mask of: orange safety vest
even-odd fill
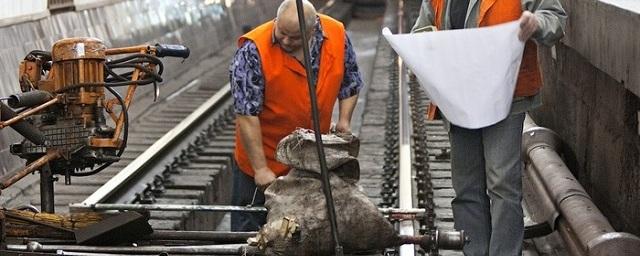
[[[521,63],[515,91],[514,96],[519,97],[523,97],[536,95],[539,91],[542,85],[542,79],[537,60],[537,46],[533,41],[529,40],[525,45],[522,62]],[[478,27],[495,25],[519,19],[523,11],[521,5],[521,1],[511,0],[481,0],[478,18]],[[433,12],[435,19],[434,23],[439,30],[443,28],[443,23],[445,16],[446,5],[445,0],[432,0],[431,3]],[[435,108],[430,106],[429,111],[429,117],[433,117]]]
[[[263,109],[258,116],[261,125],[263,148],[268,166],[277,176],[286,175],[290,168],[276,161],[275,156],[275,149],[279,141],[299,127],[312,129],[313,125],[306,71],[303,64],[282,50],[277,43],[272,42],[274,22],[270,21],[243,35],[238,41],[238,46],[242,46],[246,40],[252,40],[256,45],[260,56],[265,82]],[[319,15],[324,37],[320,53],[320,66],[317,81],[316,91],[318,102],[321,133],[329,133],[333,108],[339,93],[344,72],[345,32],[344,26],[338,21],[326,15]],[[241,139],[238,125],[236,125],[236,141],[235,158],[240,169],[249,176],[253,176],[254,172]]]

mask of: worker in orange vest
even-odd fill
[[[233,168],[233,181],[232,204],[242,206],[250,204],[261,205],[265,202],[262,191],[279,176],[287,174],[290,168],[275,160],[275,149],[278,142],[297,128],[313,128],[310,100],[304,62],[302,36],[299,26],[295,0],[284,0],[279,7],[276,19],[265,23],[240,37],[237,51],[230,68],[230,81],[236,116],[236,147]],[[352,46],[342,23],[326,15],[317,14],[313,5],[305,0],[303,4],[305,22],[310,52],[312,71],[317,78],[316,91],[319,112],[321,133],[328,133],[330,129],[332,112],[336,99],[339,103],[339,116],[335,127],[338,132],[350,132],[351,117],[357,101],[357,96],[363,85]],[[231,231],[250,231],[259,229],[266,221],[266,215],[258,213],[242,213],[236,212],[231,215]]]
[[[455,228],[465,230],[471,239],[464,249],[464,255],[521,256],[524,231],[523,212],[521,205],[522,195],[521,172],[522,168],[521,153],[522,130],[525,112],[541,105],[539,92],[542,82],[537,61],[537,45],[552,46],[564,35],[563,29],[567,14],[557,0],[423,0],[419,16],[411,32],[425,31],[428,26],[435,26],[438,30],[459,29],[487,26],[518,20],[520,24],[519,39],[526,43],[511,109],[511,114],[505,119],[493,125],[478,129],[467,129],[448,123],[451,146],[452,174],[452,184],[456,195],[452,203]],[[478,85],[482,86],[482,81],[478,81]]]

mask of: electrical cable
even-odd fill
[[[104,87],[121,103],[121,110],[124,115],[123,139],[119,150],[116,155],[119,157],[122,155],[126,147],[128,138],[128,132],[129,122],[128,111],[121,95],[113,89],[109,87]],[[93,170],[89,172],[76,173],[72,173],[71,176],[81,177],[93,175],[98,173],[110,166],[114,162],[108,162]]]

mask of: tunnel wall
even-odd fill
[[[640,4],[631,1],[561,0],[569,15],[565,38],[555,48],[541,48],[539,54],[545,76],[542,90],[544,105],[531,114],[539,125],[553,129],[561,136],[565,144],[562,153],[568,166],[616,229],[640,235],[640,130],[638,126],[640,106],[640,16]]]
[[[183,0],[179,1],[169,0],[129,0],[98,7],[49,15],[43,18],[12,25],[0,27],[0,97],[19,92],[17,72],[19,63],[29,51],[37,49],[50,51],[54,42],[62,38],[86,36],[102,39],[108,47],[118,47],[157,42],[184,44],[191,49],[191,57],[185,61],[168,58],[164,60],[166,72],[162,75],[165,81],[170,81],[173,77],[198,64],[200,58],[205,58],[231,44],[245,26],[254,27],[274,16],[279,0],[243,0],[227,1]],[[20,136],[9,128],[0,130],[0,176],[25,165],[22,160],[8,152],[9,145],[20,141]],[[141,90],[138,95],[144,94],[146,90]],[[88,7],[88,1],[81,1]],[[107,3],[115,1],[101,1]]]

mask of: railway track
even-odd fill
[[[158,206],[156,210],[150,211],[150,223],[155,230],[214,230],[223,217],[224,213],[232,208],[220,206],[229,204],[231,191],[231,178],[229,166],[233,154],[235,126],[228,85],[218,83],[212,86],[195,86],[199,82],[168,95],[165,103],[150,111],[133,124],[127,149],[121,160],[97,175],[83,179],[74,179],[74,185],[56,187],[56,212],[66,212],[70,203],[73,211],[129,209],[135,209],[137,205],[144,205],[140,209]],[[366,191],[383,208],[418,208],[426,210],[416,221],[401,222],[397,224],[400,230],[414,234],[428,234],[437,228],[453,230],[453,216],[450,203],[454,196],[451,181],[450,145],[443,121],[426,121],[426,110],[429,100],[415,79],[409,77],[403,67],[398,64],[396,55],[385,46],[378,45],[378,49],[387,48],[378,58],[385,59],[388,64],[385,68],[387,93],[384,124],[375,131],[384,133],[384,140],[366,145],[384,149],[383,166],[373,171],[377,179],[367,181],[382,184],[378,194]],[[463,255],[458,251],[445,251],[434,248],[421,249],[411,246],[387,249],[384,255]],[[405,29],[410,27],[419,7],[419,0],[403,5],[405,16]],[[216,77],[211,81],[226,81],[225,70],[218,70]],[[535,249],[525,251],[525,255],[538,255]],[[33,199],[33,205],[38,205],[38,199]],[[382,39],[379,44],[387,44]]]

